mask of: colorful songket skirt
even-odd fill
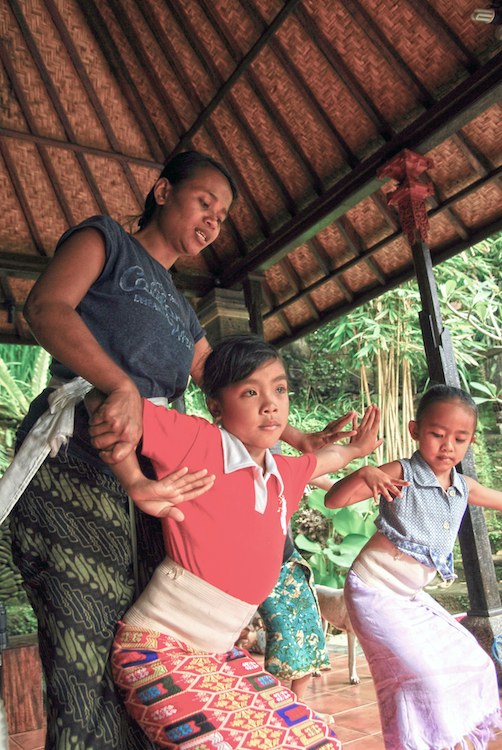
[[[265,669],[283,680],[294,680],[315,672],[330,669],[329,657],[326,648],[319,607],[311,568],[295,549],[288,560],[282,564],[279,580],[271,594],[260,606],[258,610],[264,622],[267,633],[265,660]]]
[[[345,597],[350,619],[368,661],[376,689],[386,750],[452,750],[457,747],[467,750],[466,738],[470,740],[476,750],[484,750],[492,734],[491,727],[502,727],[499,696],[495,666],[473,636],[430,596],[422,590],[411,600],[392,592],[370,587],[352,571],[346,576]]]
[[[185,750],[273,750],[278,747],[287,750],[316,750],[341,749],[341,744],[331,729],[305,705],[297,701],[296,696],[262,668],[246,651],[235,648],[223,654],[206,653],[194,649],[171,636],[120,623],[118,629],[112,655],[112,664],[115,682],[122,694],[127,708],[148,736],[158,747]]]

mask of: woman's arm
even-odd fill
[[[111,468],[127,493],[143,512],[156,517],[170,517],[177,521],[185,520],[183,513],[175,507],[178,503],[195,498],[209,490],[215,479],[215,475],[207,476],[207,469],[189,473],[186,467],[180,469],[170,474],[158,481],[147,479],[142,473],[135,450],[119,462],[113,464]],[[84,396],[84,402],[90,417],[94,414],[106,400],[106,394],[94,388]]]
[[[208,342],[206,336],[205,336],[196,342],[194,349],[194,355],[190,374],[195,383],[202,388],[204,364],[207,357],[211,351],[211,347]]]
[[[342,508],[373,497],[377,503],[382,494],[390,503],[396,496],[402,497],[401,488],[410,484],[403,481],[403,468],[398,460],[378,467],[365,466],[340,480],[328,491],[325,497],[325,505],[329,508]]]
[[[101,450],[110,449],[107,460],[111,462],[122,458],[136,446],[141,436],[141,400],[135,384],[126,374],[103,350],[76,311],[77,306],[102,272],[106,256],[103,236],[99,230],[88,226],[76,232],[63,243],[47,268],[32,288],[24,309],[24,315],[37,341],[62,363],[107,394],[108,398],[93,419],[93,440],[95,447]]]
[[[502,492],[484,486],[469,476],[463,475],[467,483],[469,491],[468,502],[470,504],[498,510],[502,510]]]

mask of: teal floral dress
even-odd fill
[[[295,549],[289,558],[282,565],[278,582],[270,595],[258,608],[266,628],[267,640],[265,659],[265,669],[282,680],[294,680],[317,671],[330,670],[330,664],[323,633],[320,612],[315,590],[312,569]]]

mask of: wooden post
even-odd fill
[[[427,238],[428,226],[425,198],[433,192],[433,187],[416,179],[424,170],[433,166],[430,159],[405,149],[377,173],[380,178],[386,176],[399,180],[399,186],[389,197],[389,203],[398,205],[403,232],[407,237],[411,248],[422,304],[420,322],[430,378],[435,382],[460,387],[460,381],[450,334],[443,324]],[[469,505],[460,528],[459,537],[470,604],[468,616],[461,621],[477,638],[490,655],[494,636],[502,632],[502,608],[484,515],[483,508]],[[470,447],[458,469],[463,473],[477,479],[473,454]],[[496,664],[500,674],[500,665]]]
[[[28,635],[10,637],[7,649],[2,652],[1,685],[1,693],[6,714],[9,735],[40,729],[44,726],[43,695],[42,686],[42,669],[38,649],[38,640],[36,632]]]
[[[258,274],[248,274],[247,278],[243,281],[243,287],[245,303],[249,313],[249,323],[251,331],[263,338],[264,334],[263,319],[263,305],[262,284],[263,276]]]

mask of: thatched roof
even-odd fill
[[[262,274],[266,338],[281,343],[295,338],[409,278],[413,274],[410,249],[402,234],[396,207],[386,205],[387,182],[377,179],[377,169],[404,148],[428,155],[435,164],[425,175],[434,185],[434,195],[429,199],[430,247],[437,262],[502,229],[502,54],[495,27],[470,20],[477,0],[121,0],[3,0],[0,11],[0,174],[3,216],[0,226],[0,340],[27,341],[30,337],[21,312],[27,293],[66,228],[93,214],[106,213],[121,221],[139,213],[144,197],[170,154],[190,147],[209,153],[225,163],[236,177],[241,194],[217,242],[198,257],[177,263],[176,284],[196,299],[216,285],[238,289],[248,274]]]

